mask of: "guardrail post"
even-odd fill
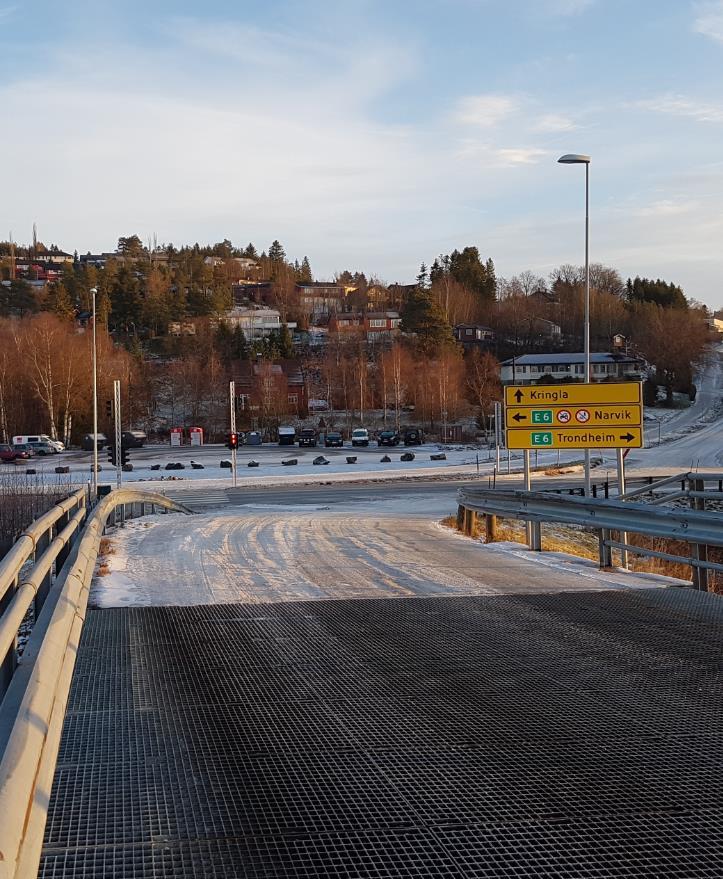
[[[541,541],[541,524],[538,520],[534,522],[530,522],[530,550],[538,552],[542,550]]]
[[[607,569],[613,567],[612,556],[612,548],[605,543],[611,539],[611,533],[609,529],[602,529],[598,532],[599,546],[599,564],[601,569]]]
[[[52,574],[52,567],[45,576],[41,580],[34,599],[34,614],[36,620],[47,597],[49,591]],[[46,550],[54,536],[54,532],[58,533],[52,525],[41,536],[36,542],[35,549],[35,560],[37,560]]]
[[[497,516],[492,514],[485,514],[485,539],[488,544],[497,540]]]
[[[694,565],[692,568],[692,578],[693,588],[700,591],[708,591],[708,569]],[[691,544],[693,558],[697,561],[708,561],[708,546],[700,544]]]
[[[693,499],[693,508],[697,510],[705,510],[705,498],[699,498],[697,497]],[[693,483],[694,490],[702,492],[704,491],[704,480],[700,479],[696,479]]]
[[[61,569],[70,552],[71,546],[70,542],[67,542],[60,550],[56,558],[55,566],[56,572]],[[68,523],[70,518],[70,512],[66,512],[58,519],[55,525],[56,533],[58,533],[63,530]]]

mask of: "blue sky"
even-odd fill
[[[119,236],[133,233],[167,242],[253,241],[260,250],[279,237],[291,257],[309,256],[316,276],[327,277],[344,268],[360,269],[386,280],[412,280],[420,263],[455,248],[475,243],[505,277],[529,268],[545,276],[559,263],[583,261],[584,171],[555,163],[565,151],[591,154],[591,258],[630,274],[663,277],[682,284],[688,296],[723,307],[721,272],[723,229],[723,1],[717,0],[388,0],[276,2],[137,2],[0,0],[0,104],[5,122],[0,145],[4,173],[0,190],[0,236],[27,242],[35,220],[42,240],[80,251],[112,249]]]

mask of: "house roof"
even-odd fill
[[[455,325],[454,329],[471,329],[480,330],[491,333],[494,332],[490,327],[484,325],[472,323],[463,323]]]
[[[556,364],[567,365],[584,363],[584,353],[561,353],[553,352],[542,354],[526,354],[504,361],[502,365],[512,365],[513,361],[517,365],[537,365]],[[615,352],[598,352],[589,354],[591,363],[640,363],[644,362],[642,357]]]

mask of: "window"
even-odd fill
[[[289,394],[288,397],[288,403],[293,405],[297,405],[298,403],[298,394]]]
[[[370,319],[369,323],[370,327],[375,328],[386,328],[387,323],[386,319]]]
[[[245,409],[249,408],[249,395],[245,394],[240,394],[238,400],[239,398],[239,405],[241,410],[245,410]]]

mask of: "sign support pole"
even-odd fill
[[[235,381],[230,381],[229,386],[230,410],[230,433],[236,434],[236,417],[235,394]],[[237,486],[237,451],[234,447],[231,451],[232,477],[232,484],[235,489]]]
[[[624,495],[626,490],[625,477],[625,472],[624,453],[623,449],[619,448],[616,450],[617,460],[617,468],[618,490],[619,496]],[[628,569],[628,552],[624,548],[621,552],[621,567]],[[627,543],[628,539],[628,532],[620,532],[621,543]]]
[[[496,471],[499,472],[500,466],[500,440],[502,427],[501,423],[502,417],[502,406],[500,402],[495,402],[494,407],[495,429],[495,447],[496,467]]]
[[[114,406],[115,428],[116,469],[116,488],[121,489],[122,479],[121,448],[122,439],[121,436],[121,386],[120,380],[114,380]]]
[[[530,458],[530,451],[526,449],[523,453],[524,475],[524,490],[527,492],[531,491]],[[532,523],[528,521],[526,524],[526,539],[528,547],[532,548]]]

